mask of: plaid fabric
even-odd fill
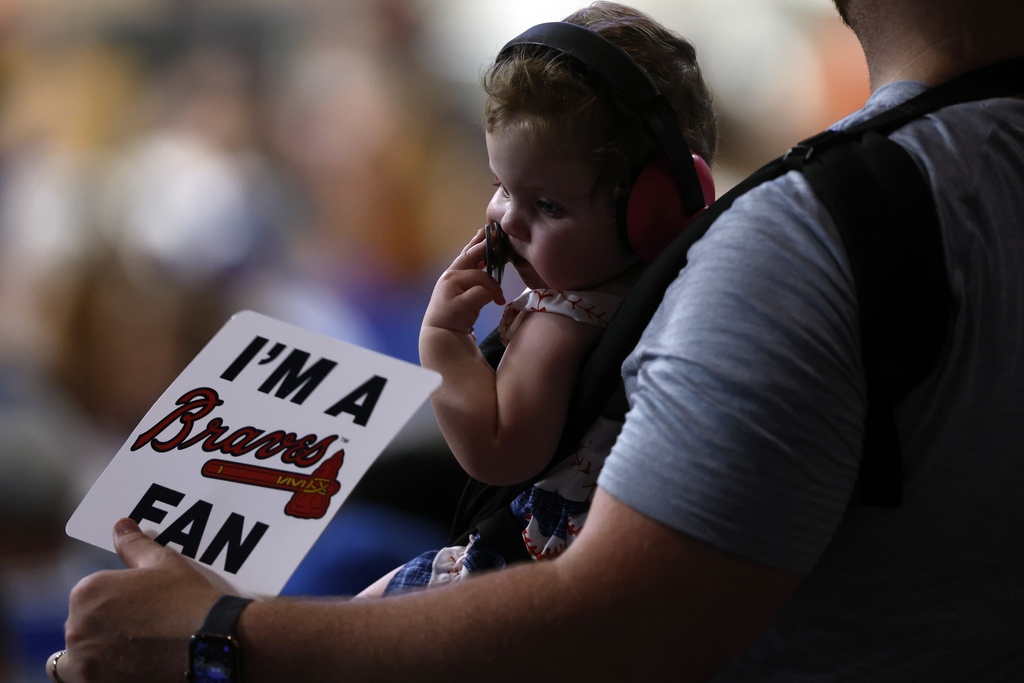
[[[504,558],[485,544],[479,535],[473,537],[468,547],[458,546],[445,548],[439,551],[430,551],[422,554],[402,566],[389,583],[383,594],[392,595],[432,585],[437,585],[461,579],[476,571],[504,568],[507,564]]]

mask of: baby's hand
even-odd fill
[[[483,270],[484,260],[484,231],[481,229],[442,275],[436,284],[422,324],[470,334],[482,308],[492,301],[500,305],[505,305],[504,295],[498,282]]]

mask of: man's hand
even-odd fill
[[[187,665],[188,638],[201,626],[207,612],[219,596],[219,591],[182,556],[154,542],[132,520],[122,519],[114,526],[114,547],[130,569],[98,572],[83,579],[71,590],[66,631],[67,652],[58,660],[57,675],[64,683],[167,682],[181,683]]]

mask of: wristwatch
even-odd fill
[[[253,600],[231,595],[224,595],[217,600],[210,610],[200,630],[191,637],[189,648],[189,668],[186,678],[191,683],[241,683],[241,654],[238,641],[235,634],[236,625],[242,611]]]

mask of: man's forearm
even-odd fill
[[[377,681],[444,680],[462,671],[480,670],[487,680],[520,679],[530,668],[529,644],[537,642],[536,636],[519,631],[529,620],[527,612],[547,610],[533,582],[538,579],[548,586],[558,581],[549,575],[554,567],[526,567],[500,575],[477,577],[447,588],[429,589],[416,594],[372,600],[299,602],[285,599],[251,604],[240,623],[247,683],[278,683],[289,680],[301,680],[308,683],[340,681]],[[567,632],[552,628],[553,638],[564,639]]]
[[[251,605],[240,622],[249,683],[270,683],[284,680],[323,681],[396,681],[448,679],[459,672],[479,671],[486,680],[640,680],[703,680],[742,650],[757,635],[799,582],[797,575],[748,562],[667,529],[601,493],[583,534],[561,557],[470,578],[448,587],[382,599],[341,603],[273,601]]]
[[[561,557],[466,579],[448,587],[382,599],[345,602],[274,600],[254,602],[242,614],[238,628],[248,683],[291,681],[379,681],[440,680],[476,670],[489,680],[656,680],[702,680],[734,657],[759,633],[798,585],[801,576],[732,556],[659,524],[598,490],[583,533]],[[178,682],[185,667],[188,640],[217,598],[217,591],[184,557],[154,542],[128,519],[116,525],[114,544],[129,570],[100,572],[82,580],[71,593],[66,633],[67,653],[60,660],[59,676],[69,683]]]

